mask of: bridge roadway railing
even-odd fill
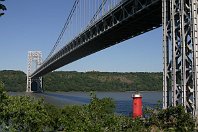
[[[162,20],[162,11],[161,13],[162,7],[161,0],[122,0],[119,4],[94,23],[90,25],[82,32],[70,42],[52,56],[47,60],[34,72],[30,76],[33,78],[42,76],[50,72],[67,64],[77,60],[93,53],[111,46],[128,39],[144,33],[154,29],[161,26]]]

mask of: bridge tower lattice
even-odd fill
[[[166,108],[170,106],[175,106],[180,104],[184,106],[187,112],[191,112],[194,116],[198,115],[198,24],[198,0],[162,0],[162,14],[163,36],[163,52],[164,56],[163,83],[163,108]]]
[[[26,92],[43,92],[42,85],[42,77],[35,78],[31,78],[31,73],[36,69],[42,64],[42,55],[41,51],[28,51],[28,61],[27,76],[27,85]]]

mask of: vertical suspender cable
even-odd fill
[[[62,29],[60,34],[51,51],[45,60],[49,59],[49,58],[54,52],[57,46],[60,42],[60,41],[62,38],[64,34],[66,29],[67,29],[71,19],[76,9],[77,4],[78,6],[79,0],[75,0],[74,4],[73,5],[72,10],[71,10],[69,15],[65,23],[63,28]]]

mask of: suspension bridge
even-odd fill
[[[192,113],[194,116],[198,114],[198,40],[198,29],[197,25],[198,21],[198,0],[75,0],[73,6],[60,34],[47,58],[42,63],[42,56],[40,51],[28,51],[28,58],[27,87],[26,92],[38,91],[42,91],[42,76],[65,65],[104,49],[159,27],[162,26],[163,32],[163,66],[164,64],[163,73],[163,108],[166,108],[170,106],[183,105],[186,109],[186,111]],[[33,61],[35,66],[33,67]]]

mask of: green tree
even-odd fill
[[[91,131],[97,132],[106,131],[120,131],[121,129],[121,125],[120,125],[123,120],[121,120],[120,116],[115,115],[114,112],[115,105],[114,104],[110,98],[99,99],[93,94],[91,95],[91,100],[90,104],[81,106],[66,106],[62,111],[62,117],[61,115],[60,121],[64,129],[64,131],[80,131],[78,132]]]
[[[1,12],[7,10],[6,6],[0,3],[0,16],[4,15],[4,12]],[[4,0],[0,0],[0,2],[2,1],[6,1]]]
[[[149,118],[147,118],[147,121],[146,121],[149,126],[152,126],[157,128],[161,130],[170,131],[182,131],[180,132],[194,131],[195,127],[195,120],[190,113],[186,113],[184,107],[180,105],[179,105],[175,107],[170,107],[166,109],[160,110],[162,109],[150,109],[152,108],[147,109],[147,111]]]
[[[19,132],[43,131],[47,131],[50,127],[50,121],[49,123],[50,118],[48,114],[46,108],[45,110],[44,104],[42,100],[35,100],[27,96],[9,96],[7,100],[2,103],[1,102],[0,113],[0,125],[2,130],[5,131],[9,131],[16,132],[21,131]]]
[[[0,103],[4,101],[4,100],[8,98],[8,96],[4,88],[4,86],[3,82],[0,81]]]

